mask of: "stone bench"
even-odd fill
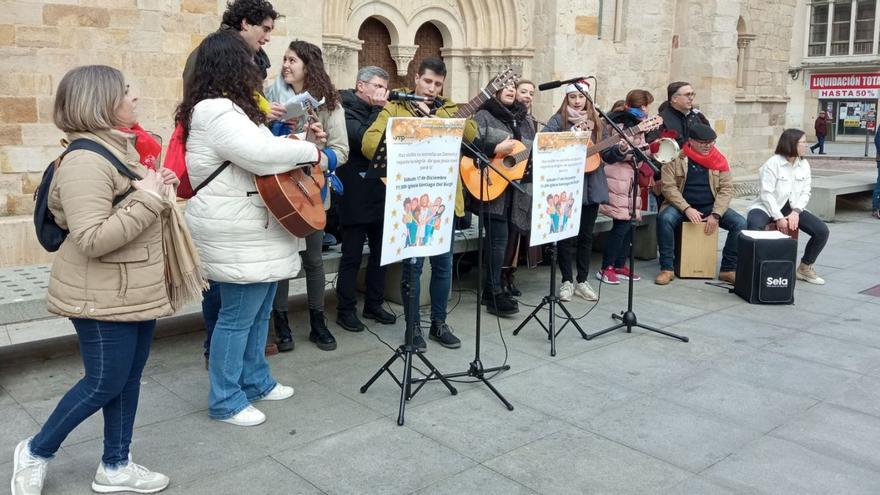
[[[837,197],[841,195],[873,191],[878,177],[873,173],[852,173],[831,176],[813,177],[811,183],[811,196],[807,209],[815,215],[827,222],[834,221]]]
[[[0,269],[0,348],[13,345],[38,342],[75,334],[72,326],[67,319],[57,317],[46,310],[45,294],[50,270],[50,264],[34,265]],[[643,212],[643,217],[636,231],[636,256],[643,260],[656,258],[657,248],[655,222],[656,214]],[[477,251],[477,226],[456,233],[453,245],[454,254],[460,254]],[[400,303],[399,285],[401,280],[400,263],[395,263],[386,270],[386,296],[389,301]],[[341,254],[340,249],[338,245],[323,254],[325,273],[332,274],[338,271]],[[421,281],[422,304],[429,303],[430,262],[425,262]],[[190,303],[170,318],[200,317],[201,307],[199,303]],[[597,240],[601,243],[601,233],[611,230],[612,219],[599,215],[594,231],[598,233]],[[291,284],[290,296],[300,295],[302,290]],[[368,250],[365,245],[361,268],[365,267],[368,257]],[[297,278],[303,278],[305,272],[301,272]]]

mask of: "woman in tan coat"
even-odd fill
[[[167,190],[179,182],[172,171],[148,169],[140,163],[135,141],[145,137],[117,130],[134,126],[136,102],[118,69],[105,66],[83,66],[69,71],[59,83],[54,110],[55,124],[67,134],[67,140],[87,139],[100,144],[141,180],[133,181],[123,176],[111,162],[95,152],[79,149],[66,154],[55,172],[47,201],[57,224],[69,231],[53,263],[47,298],[50,312],[70,318],[76,330],[86,375],[66,393],[39,432],[16,446],[12,487],[12,494],[41,494],[48,460],[53,457],[69,433],[91,415],[102,409],[105,423],[104,453],[91,487],[96,492],[135,491],[148,494],[166,488],[169,478],[131,462],[129,451],[139,394],[141,374],[148,356],[157,318],[171,314],[177,301],[166,270],[174,270],[166,253],[185,231],[167,234],[176,222]]]

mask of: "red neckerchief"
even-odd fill
[[[729,172],[730,168],[727,160],[714,145],[708,155],[703,155],[697,152],[690,147],[689,143],[685,143],[683,147],[684,152],[688,158],[704,168],[723,172]]]
[[[139,154],[139,161],[148,168],[155,170],[158,161],[161,154],[162,148],[158,141],[138,124],[135,124],[130,128],[121,127],[117,130],[136,135],[135,147]]]

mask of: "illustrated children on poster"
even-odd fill
[[[530,245],[538,245],[556,241],[577,235],[580,222],[580,208],[583,189],[583,174],[588,137],[586,133],[565,132],[561,133],[540,133],[533,144],[533,185],[532,224]]]
[[[424,194],[419,197],[406,198],[403,203],[402,234],[405,239],[405,247],[430,245],[434,237],[434,233],[440,230],[442,225],[442,218],[445,208],[442,198],[438,196],[431,202],[428,194]]]

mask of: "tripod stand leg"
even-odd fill
[[[412,363],[412,352],[404,352],[404,359],[405,362],[403,376],[403,382],[401,388],[401,394],[399,408],[399,414],[397,424],[401,427],[404,423],[405,404],[410,399]]]
[[[587,339],[587,335],[577,322],[577,321],[567,309],[561,301],[557,303],[562,310],[565,314],[567,318],[569,323],[573,324],[573,325],[584,339]]]
[[[401,357],[402,350],[399,347],[395,352],[395,353],[360,389],[360,393],[365,393],[370,387],[378,378],[383,373],[389,370],[394,361]]]
[[[555,299],[551,296],[549,304],[549,321],[548,336],[550,340],[551,348],[550,355],[555,358],[556,355],[556,349],[555,314],[555,307],[556,303]]]
[[[509,402],[506,399],[481,373],[477,378],[485,384],[498,398],[505,405],[508,410],[513,411],[515,407]]]
[[[451,393],[453,395],[457,395],[457,390],[447,379],[447,377],[440,372],[422,353],[415,354],[420,358],[423,363],[432,371],[429,377],[433,377],[440,380],[447,388]],[[416,380],[417,382],[421,380]]]
[[[526,324],[533,319],[537,319],[537,314],[543,307],[547,302],[546,297],[530,314],[526,319],[521,322],[519,326],[514,330],[513,335],[517,335]]]

